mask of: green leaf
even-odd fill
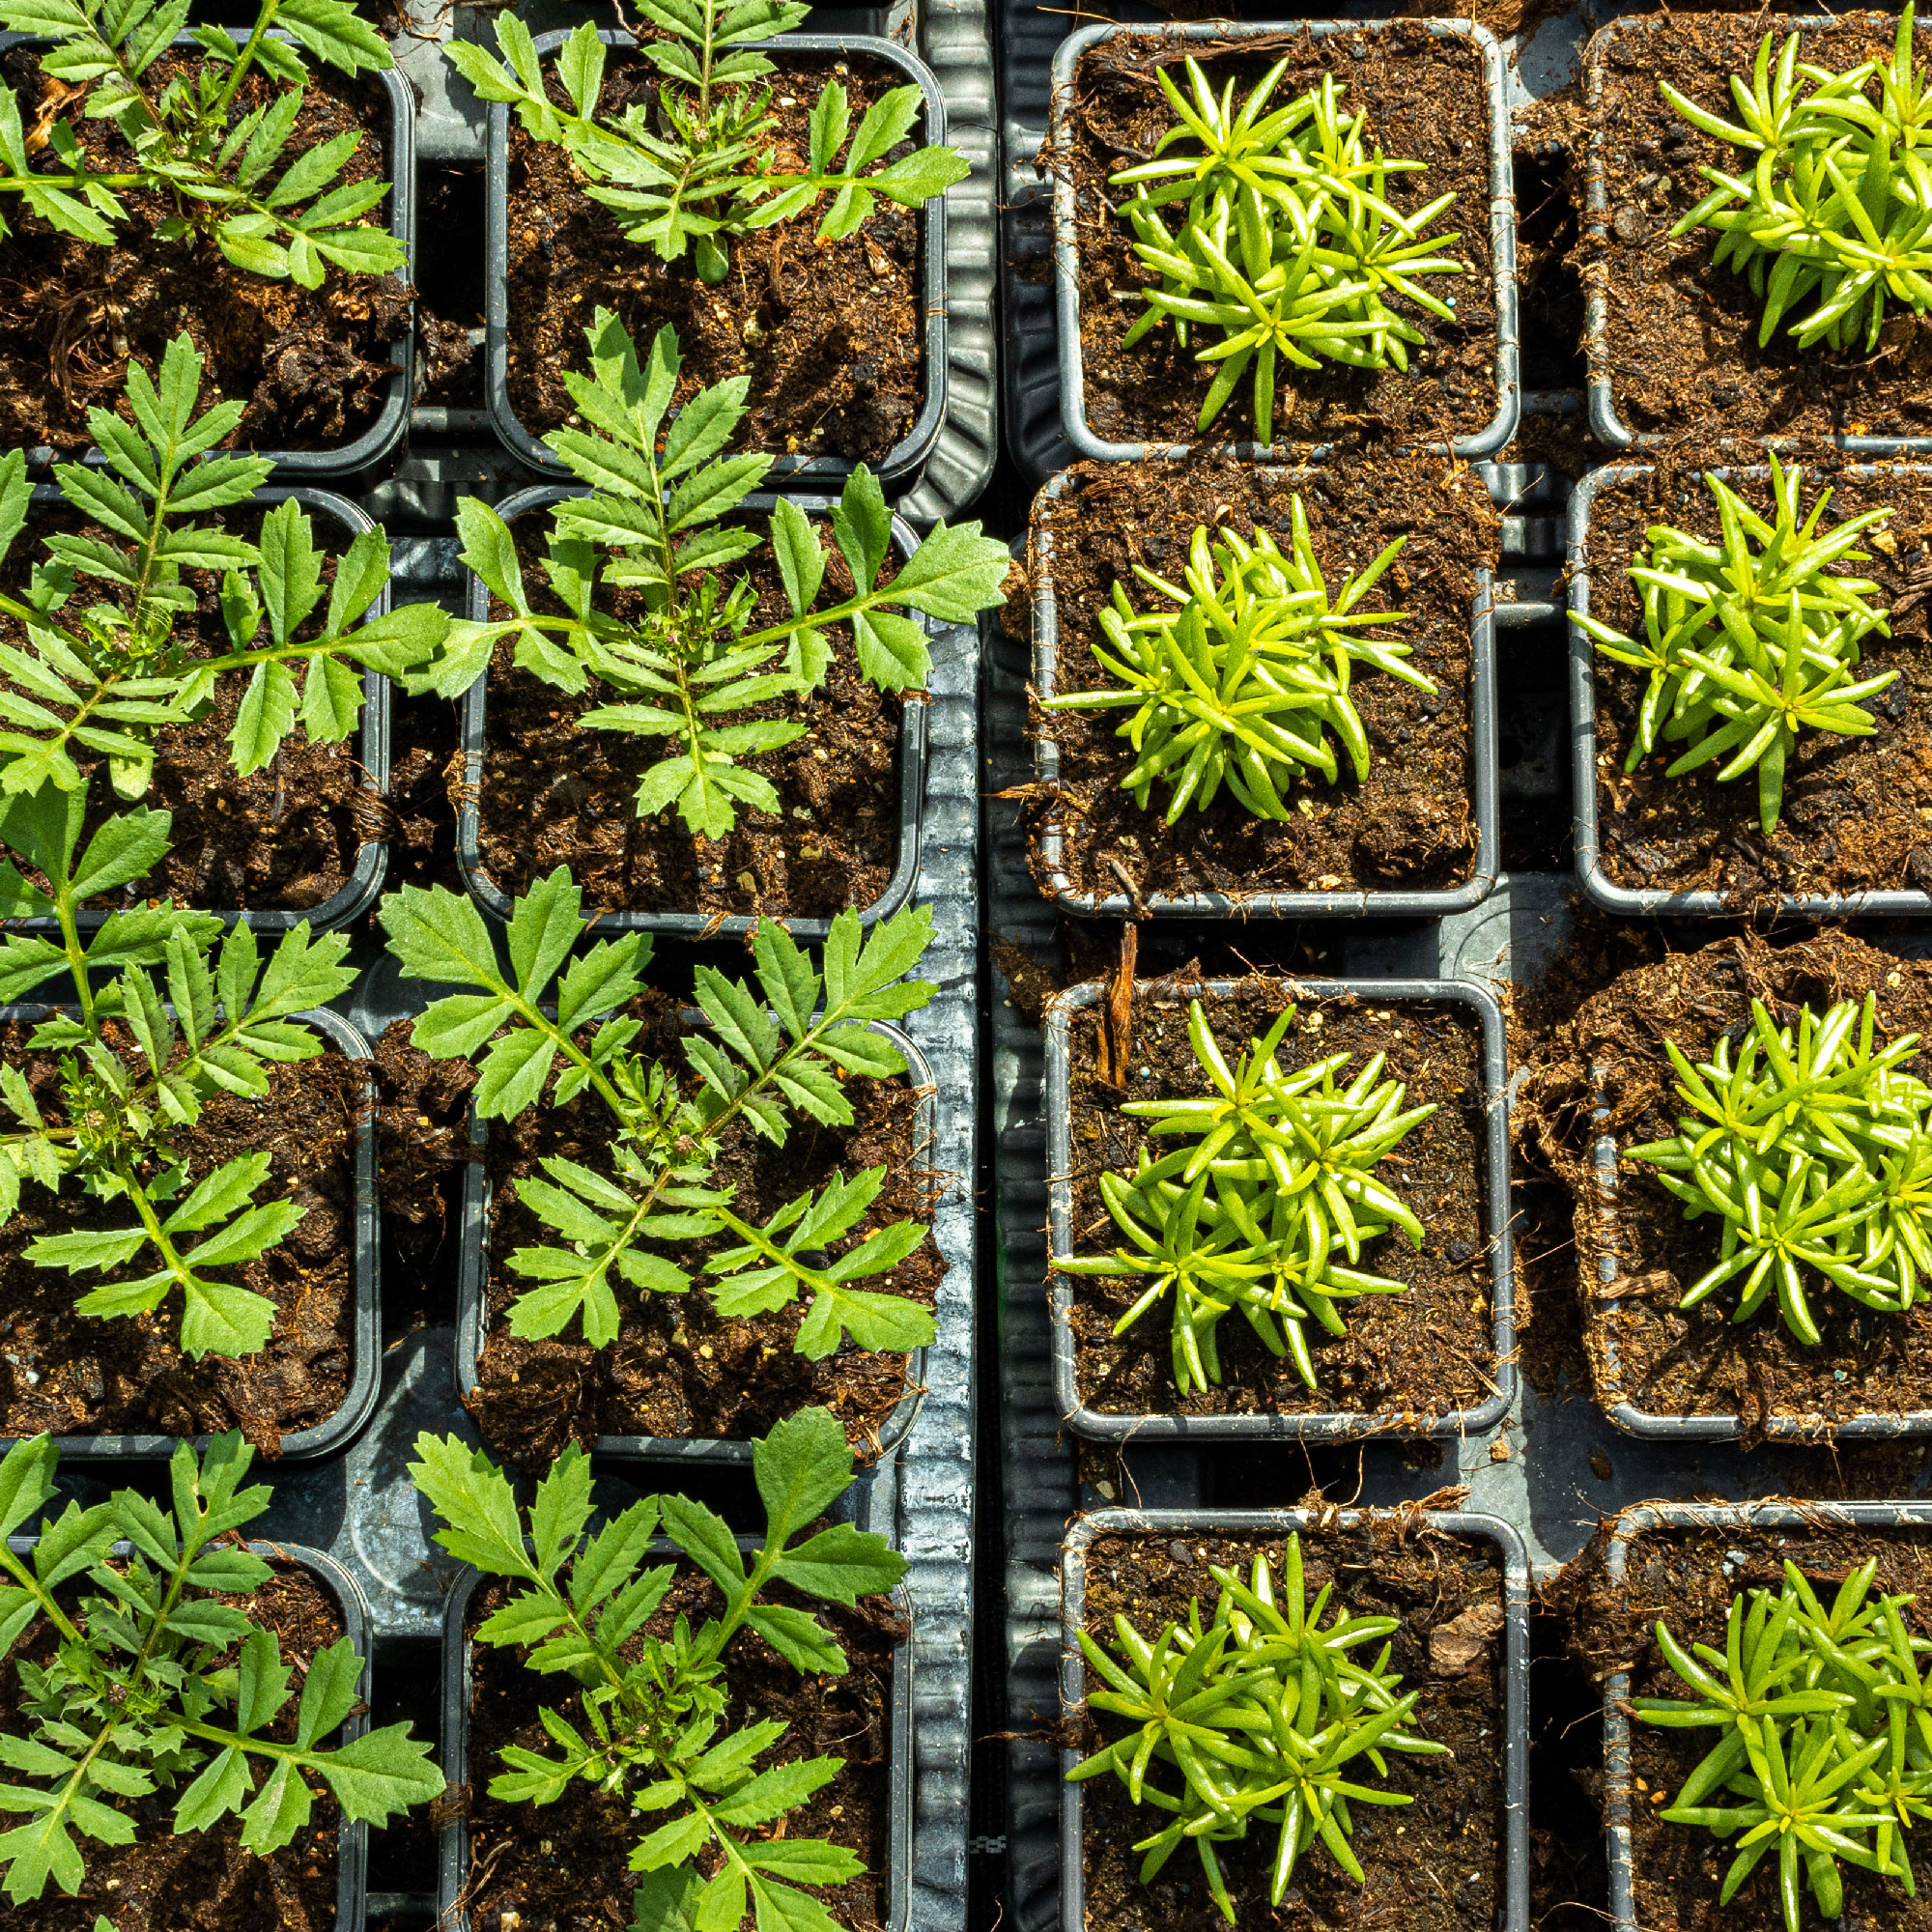
[[[981,534],[979,522],[953,526],[939,523],[886,586],[892,598],[934,617],[952,622],[969,622],[980,611],[1001,604],[1011,560],[1005,546]]]
[[[316,1765],[348,1817],[384,1828],[393,1815],[440,1796],[446,1786],[442,1775],[430,1760],[431,1744],[412,1737],[407,1723],[375,1728],[338,1749],[319,1758]]]
[[[480,1450],[472,1451],[454,1436],[440,1438],[423,1432],[415,1441],[417,1461],[409,1465],[412,1479],[448,1527],[437,1532],[434,1539],[455,1558],[490,1573],[536,1583],[540,1575],[525,1548],[523,1529],[509,1481]]]
[[[665,1533],[720,1587],[728,1591],[743,1587],[744,1562],[731,1530],[717,1514],[704,1505],[679,1495],[660,1498],[660,1520]]]
[[[895,1588],[906,1570],[906,1558],[892,1549],[883,1537],[846,1524],[836,1524],[800,1544],[779,1559],[774,1573],[807,1594],[849,1605],[863,1596],[883,1593]]]

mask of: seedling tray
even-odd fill
[[[231,924],[242,924],[258,933],[283,933],[305,922],[313,934],[330,931],[350,923],[374,904],[386,873],[388,850],[386,838],[361,840],[345,886],[311,909],[208,909]],[[380,800],[387,795],[391,687],[388,676],[367,668],[363,673],[363,710],[357,733],[362,788]],[[352,537],[379,526],[360,507],[335,493],[309,488],[270,486],[258,490],[246,500],[249,505],[270,506],[292,498],[313,514],[334,521]],[[50,916],[17,918],[7,923],[8,931],[59,933],[59,920]],[[57,485],[36,485],[31,496],[35,507],[54,508],[66,504]],[[85,909],[76,916],[76,925],[82,933],[96,932],[112,913]],[[388,613],[394,585],[386,582],[365,614],[365,622]]]
[[[1461,1437],[1493,1429],[1508,1411],[1516,1391],[1514,1274],[1512,1254],[1505,1041],[1501,1009],[1488,988],[1442,980],[1291,980],[1286,988],[1295,1002],[1348,997],[1386,1005],[1427,1002],[1466,1007],[1478,1017],[1483,1037],[1486,1195],[1494,1367],[1487,1376],[1494,1392],[1478,1406],[1442,1414],[1333,1412],[1212,1414],[1099,1412],[1085,1406],[1077,1383],[1078,1351],[1071,1326],[1074,1293],[1070,1278],[1053,1273],[1048,1282],[1054,1393],[1066,1427],[1080,1436],[1101,1441],[1203,1441],[1218,1439],[1337,1442],[1381,1435]],[[1072,1142],[1069,1035],[1072,1013],[1102,1002],[1106,988],[1097,980],[1070,988],[1053,1001],[1045,1019],[1045,1102],[1049,1257],[1053,1263],[1072,1256]],[[1158,996],[1165,1005],[1198,997],[1209,1002],[1232,995],[1240,981],[1214,979],[1193,984],[1162,982]]]
[[[271,1469],[328,1458],[349,1444],[363,1428],[376,1403],[380,1381],[380,1254],[375,1120],[377,1098],[373,1072],[364,1080],[369,1111],[357,1128],[355,1147],[354,1300],[350,1376],[341,1406],[323,1422],[285,1434]],[[51,1440],[65,1464],[166,1461],[182,1438],[165,1434],[56,1435]],[[358,1029],[334,1011],[315,1008],[294,1016],[326,1037],[344,1058],[373,1065],[371,1046]],[[38,1021],[57,1009],[37,1003],[0,1006],[0,1021]],[[206,1448],[209,1436],[190,1437],[198,1451]],[[16,1438],[0,1436],[0,1451]]]
[[[908,1622],[908,1632],[895,1649],[890,1705],[890,1910],[885,1932],[907,1932],[912,1914],[912,1859],[916,1752],[913,1722],[914,1608],[903,1584],[893,1592],[895,1604]],[[449,1594],[442,1626],[442,1765],[452,1785],[469,1786],[471,1778],[469,1753],[471,1647],[464,1627],[470,1599],[483,1577],[467,1566]],[[440,1829],[437,1926],[448,1932],[473,1932],[465,1894],[469,1859],[468,1818],[459,1810]],[[653,1541],[652,1554],[662,1559],[678,1557],[676,1547],[662,1537]],[[762,1547],[758,1538],[739,1537],[739,1549],[747,1553]],[[487,1768],[478,1766],[477,1783],[487,1782]]]
[[[1467,38],[1482,53],[1489,118],[1490,216],[1495,313],[1495,414],[1481,431],[1426,446],[1465,458],[1492,456],[1515,435],[1519,410],[1519,357],[1516,273],[1516,218],[1510,123],[1502,48],[1490,31],[1468,19],[1431,19],[1425,23],[1435,38]],[[1056,167],[1053,195],[1054,261],[1061,427],[1078,457],[1115,461],[1183,455],[1191,445],[1107,440],[1087,422],[1082,360],[1075,187],[1070,167]],[[1053,59],[1048,153],[1059,157],[1066,151],[1066,120],[1077,111],[1073,87],[1078,60],[1087,47],[1118,36],[1175,44],[1178,54],[1191,43],[1239,42],[1304,30],[1317,40],[1347,32],[1388,30],[1398,23],[1388,18],[1354,20],[1288,18],[1269,22],[1203,21],[1151,25],[1105,24],[1083,28],[1062,42]],[[1226,453],[1249,461],[1290,458],[1298,452],[1289,443],[1226,445]],[[1318,458],[1327,452],[1325,444],[1311,452]]]
[[[922,829],[926,787],[927,701],[924,694],[903,694],[899,780],[898,848],[893,874],[880,896],[858,912],[862,927],[868,927],[893,915],[908,901],[920,872]],[[487,669],[465,695],[461,720],[464,787],[457,824],[457,859],[471,895],[495,919],[508,921],[513,901],[488,872],[481,850],[481,797],[486,781]],[[639,930],[693,938],[750,933],[760,922],[753,916],[608,909],[597,912],[597,926],[605,932]],[[506,524],[589,492],[585,486],[537,485],[519,492],[497,506]],[[823,941],[830,929],[829,918],[784,919],[785,928],[800,942]],[[489,618],[490,591],[473,572],[469,574],[469,615],[479,623]],[[892,542],[902,561],[918,547],[919,538],[901,517],[892,518]],[[807,515],[825,515],[835,498],[786,492]],[[753,514],[771,511],[778,497],[759,493],[744,497],[742,507]],[[931,620],[915,618],[936,638]]]
[[[1574,620],[1568,628],[1572,728],[1574,841],[1577,876],[1593,902],[1615,914],[1673,917],[1735,916],[1745,910],[1770,910],[1769,904],[1748,908],[1717,891],[1628,888],[1616,884],[1606,875],[1601,850],[1595,715],[1597,654],[1594,643]],[[1567,607],[1574,617],[1591,612],[1591,574],[1588,552],[1593,506],[1603,491],[1652,475],[1653,465],[1614,464],[1591,470],[1577,486],[1569,501],[1567,538],[1570,571]],[[1932,891],[1876,888],[1841,894],[1778,895],[1775,910],[1785,918],[1814,919],[1863,916],[1932,917]],[[1759,483],[1770,476],[1767,466],[1714,469],[1711,474],[1737,483]],[[1884,473],[1873,464],[1846,465],[1842,473],[1869,479]],[[1932,467],[1914,465],[1911,474],[1932,477]],[[1732,783],[1755,784],[1748,777]]]
[[[485,361],[486,400],[491,425],[518,460],[543,474],[567,475],[567,468],[517,416],[508,392],[508,248],[509,103],[490,103],[486,148]],[[910,431],[873,467],[873,472],[887,489],[910,481],[935,447],[947,411],[948,353],[947,197],[940,194],[921,206],[917,298],[924,319],[925,397]],[[888,40],[868,35],[792,34],[748,44],[746,49],[781,59],[787,55],[836,55],[877,60],[922,90],[924,145],[946,142],[946,104],[937,77],[922,59]],[[832,456],[779,457],[771,473],[802,488],[840,480],[858,466]],[[533,45],[540,58],[559,47],[570,36],[559,30],[536,35]],[[600,36],[606,46],[631,51],[637,44],[628,33],[604,28]],[[639,273],[665,272],[665,268],[642,246],[637,244]]]
[[[1472,791],[1477,842],[1474,873],[1462,886],[1426,890],[1270,891],[1237,895],[1216,891],[1177,894],[1152,891],[1136,903],[1124,894],[1080,891],[1065,868],[1065,832],[1055,803],[1038,834],[1038,851],[1048,873],[1043,888],[1056,905],[1067,913],[1115,919],[1150,917],[1153,919],[1430,917],[1469,910],[1492,891],[1500,865],[1494,612],[1491,572],[1475,571],[1470,624],[1472,669],[1470,696]],[[1053,697],[1061,629],[1052,567],[1054,539],[1038,506],[1064,496],[1067,480],[1064,473],[1049,479],[1034,510],[1033,684],[1041,701]],[[1060,744],[1042,731],[1034,738],[1035,780],[1057,802],[1060,772]],[[1306,467],[1264,471],[1271,482],[1292,485],[1320,478],[1321,471]]]
[[[1380,1520],[1492,1545],[1502,1577],[1505,1613],[1502,1730],[1505,1873],[1497,1932],[1529,1932],[1528,1788],[1529,1663],[1527,1557],[1520,1538],[1509,1524],[1487,1515],[1436,1510],[1373,1511],[1138,1509],[1119,1508],[1080,1516],[1066,1533],[1063,1547],[1060,1625],[1060,1695],[1064,1720],[1076,1723],[1087,1709],[1087,1665],[1077,1639],[1085,1621],[1086,1553],[1095,1539],[1109,1534],[1158,1537],[1197,1534],[1315,1537]],[[1061,1924],[1069,1932],[1084,1932],[1087,1924],[1082,1840],[1084,1782],[1062,1782],[1060,1803]],[[1059,1755],[1063,1777],[1081,1761],[1082,1752],[1063,1747]]]

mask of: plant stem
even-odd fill
[[[281,0],[263,0],[256,24],[215,103],[214,113],[224,120],[242,81],[245,76],[254,60],[263,40],[278,14]]]

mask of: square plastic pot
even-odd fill
[[[285,1434],[274,1465],[313,1462],[332,1455],[358,1435],[374,1408],[380,1386],[380,1256],[375,1118],[377,1102],[371,1047],[356,1027],[328,1009],[316,1008],[294,1016],[319,1033],[345,1058],[364,1064],[367,1112],[355,1133],[353,1240],[354,1299],[350,1373],[342,1403],[334,1413],[320,1423]],[[57,1435],[51,1438],[64,1463],[168,1460],[182,1438],[164,1434]],[[0,1005],[0,1021],[38,1021],[60,1009],[47,1004]],[[191,1437],[198,1451],[204,1450],[209,1436]],[[17,1438],[0,1435],[0,1450]]]
[[[404,436],[412,399],[414,332],[412,324],[389,349],[393,371],[376,419],[355,438],[338,447],[301,450],[238,446],[237,452],[267,457],[275,463],[274,480],[282,483],[337,481],[356,477],[388,457]],[[383,88],[390,114],[385,156],[389,186],[387,229],[407,253],[399,274],[412,282],[415,270],[415,97],[401,71],[393,69],[367,71],[361,76]],[[30,469],[43,469],[60,459],[52,447],[41,446],[26,452]],[[51,43],[37,37],[0,33],[0,51],[20,43],[38,47]],[[190,34],[178,34],[173,45],[191,55],[202,51]],[[102,462],[99,450],[89,450],[83,460],[96,466]],[[281,29],[270,29],[273,38],[293,43],[293,38]]]
[[[903,693],[898,813],[898,850],[893,873],[880,896],[858,912],[861,925],[867,928],[896,913],[910,898],[919,874],[921,834],[926,772],[927,702],[924,694]],[[466,693],[460,721],[465,787],[457,823],[457,855],[464,881],[475,900],[492,918],[507,922],[514,902],[487,870],[480,845],[480,801],[489,777],[485,762],[488,670]],[[605,909],[594,911],[600,932],[643,931],[695,939],[752,932],[760,922],[753,916]],[[506,523],[549,509],[561,500],[589,494],[585,486],[538,485],[517,493],[497,506]],[[785,929],[800,942],[823,941],[830,931],[829,918],[784,918]],[[469,615],[477,622],[489,620],[490,591],[472,571],[469,575]],[[909,525],[896,515],[892,518],[892,543],[901,560],[910,556],[920,540]],[[785,492],[809,515],[824,516],[833,508],[833,497]],[[744,497],[742,507],[753,514],[770,512],[779,498],[773,494],[756,494]],[[930,633],[930,620],[916,618]]]
[[[885,1932],[909,1932],[911,1908],[914,1779],[912,1602],[902,1584],[892,1595],[908,1625],[907,1634],[895,1648],[890,1701],[890,1908]],[[470,1786],[469,1739],[471,1645],[465,1627],[469,1600],[484,1577],[467,1566],[448,1595],[442,1634],[442,1727],[444,1775],[452,1785]],[[447,1819],[440,1831],[437,1926],[440,1932],[497,1932],[471,1922],[465,1894],[469,1857],[468,1818],[459,1808]],[[681,1555],[675,1546],[662,1538],[653,1540],[651,1554],[660,1560]],[[486,1785],[494,1768],[478,1764],[473,1775],[477,1789]],[[737,1538],[741,1553],[761,1548],[758,1538]]]
[[[1415,1509],[1316,1511],[1293,1509],[1244,1511],[1191,1509],[1136,1510],[1122,1507],[1078,1517],[1063,1540],[1060,1686],[1063,1722],[1075,1723],[1087,1711],[1087,1666],[1077,1636],[1085,1624],[1086,1551],[1096,1539],[1109,1534],[1164,1538],[1177,1535],[1319,1537],[1330,1531],[1384,1521],[1409,1532],[1418,1527],[1492,1546],[1503,1579],[1505,1618],[1503,1675],[1503,1788],[1505,1807],[1503,1902],[1495,1932],[1529,1932],[1529,1878],[1528,1865],[1529,1580],[1527,1553],[1517,1530],[1498,1519],[1475,1513]],[[1062,1782],[1060,1805],[1060,1924],[1068,1932],[1087,1932],[1082,1833],[1084,1782]],[[1082,1760],[1080,1751],[1064,1747],[1059,1754],[1063,1777]]]
[[[1618,915],[1710,918],[1765,910],[1763,906],[1741,907],[1722,893],[1707,890],[1633,889],[1614,884],[1605,871],[1600,844],[1595,695],[1598,656],[1594,643],[1574,618],[1591,612],[1591,573],[1588,552],[1593,506],[1599,495],[1621,484],[1638,481],[1654,473],[1652,464],[1615,464],[1592,470],[1574,488],[1567,513],[1570,693],[1572,721],[1574,841],[1577,874],[1592,901]],[[1779,916],[1807,919],[1863,916],[1932,917],[1932,892],[1877,889],[1840,894],[1779,895],[1776,904]],[[1758,483],[1769,479],[1768,466],[1715,469],[1711,473],[1735,483]],[[1882,473],[1874,464],[1846,465],[1843,473],[1868,479]],[[1913,466],[1910,474],[1932,476],[1932,466]]]
[[[508,392],[508,262],[509,103],[490,103],[486,138],[485,373],[487,414],[497,437],[520,461],[540,472],[563,478],[569,469],[517,416]],[[923,316],[924,398],[911,429],[877,464],[868,466],[886,489],[911,481],[938,441],[946,412],[948,362],[946,195],[927,200],[920,209],[920,258],[915,295]],[[923,60],[891,41],[870,35],[788,34],[746,45],[782,65],[787,55],[832,55],[877,60],[922,91],[923,142],[938,146],[946,141],[946,106],[939,81]],[[770,473],[790,487],[805,488],[842,481],[858,465],[838,457],[779,457]],[[692,271],[686,265],[664,265],[644,245],[623,243],[613,212],[600,211],[611,223],[613,240],[636,250],[639,274]],[[540,58],[557,49],[570,36],[564,29],[536,35],[533,47]],[[604,28],[600,36],[606,46],[632,53],[638,44],[628,33]],[[805,215],[814,235],[819,215]]]
[[[455,1352],[458,1394],[466,1403],[479,1388],[478,1361],[487,1338],[490,1217],[492,1193],[486,1166],[479,1159],[465,1166]],[[724,1438],[604,1435],[595,1439],[594,1454],[619,1460],[693,1462],[751,1465],[753,1442]],[[908,1081],[918,1094],[913,1131],[915,1151],[931,1143],[936,1123],[936,1092],[930,1067],[921,1050],[903,1031],[889,1022],[875,1021],[867,1029],[889,1038],[905,1057]],[[910,1431],[923,1397],[926,1350],[923,1347],[908,1354],[906,1391],[881,1430],[873,1460],[885,1460]],[[471,1119],[472,1145],[486,1144],[486,1123]]]
[[[1285,980],[1290,997],[1298,1003],[1349,997],[1389,1006],[1412,1003],[1458,1005],[1475,1012],[1482,1032],[1485,1124],[1485,1200],[1490,1260],[1493,1366],[1485,1377],[1493,1392],[1478,1406],[1433,1415],[1405,1411],[1211,1414],[1101,1412],[1087,1407],[1078,1390],[1071,1277],[1048,1272],[1055,1397],[1066,1428],[1086,1439],[1138,1443],[1214,1440],[1340,1442],[1374,1436],[1460,1437],[1483,1435],[1503,1421],[1515,1395],[1517,1373],[1509,1166],[1508,1082],[1505,1032],[1500,1009],[1489,988],[1464,981],[1340,979]],[[1069,1034],[1073,1012],[1101,1003],[1106,987],[1094,980],[1068,988],[1050,1004],[1045,1018],[1045,1079],[1049,1266],[1072,1256],[1072,1141]],[[1189,985],[1162,982],[1161,1001],[1178,1006],[1194,997],[1210,1002],[1232,995],[1243,981],[1222,978]]]
[[[1065,913],[1110,918],[1213,919],[1400,917],[1426,918],[1469,911],[1492,891],[1500,867],[1499,781],[1496,721],[1495,611],[1490,571],[1477,570],[1473,578],[1470,625],[1472,673],[1470,707],[1473,809],[1477,834],[1476,871],[1463,885],[1441,889],[1261,892],[1236,897],[1221,892],[1150,893],[1136,903],[1123,893],[1101,894],[1078,889],[1065,867],[1065,838],[1063,822],[1052,807],[1038,836],[1038,850],[1049,874],[1042,890]],[[1063,496],[1068,479],[1065,471],[1047,481],[1035,504],[1032,546],[1037,563],[1033,606],[1033,684],[1041,701],[1054,696],[1060,624],[1053,574],[1053,541],[1040,508]],[[1036,781],[1057,797],[1061,756],[1057,741],[1042,734],[1033,739]],[[1262,471],[1270,481],[1287,484],[1321,480],[1321,469],[1299,467]]]
[[[346,884],[316,907],[307,909],[206,909],[224,920],[261,933],[280,934],[306,921],[315,935],[343,927],[374,905],[387,870],[387,838],[360,842]],[[363,672],[363,708],[358,732],[358,760],[362,789],[379,799],[387,797],[391,686],[386,675],[367,668]],[[246,506],[270,506],[292,498],[313,514],[334,522],[349,537],[379,528],[375,521],[356,505],[338,494],[308,488],[269,486],[247,497]],[[59,921],[52,916],[23,917],[8,922],[8,931],[59,933]],[[31,493],[36,509],[63,507],[66,500],[56,485],[39,485]],[[75,923],[82,933],[96,932],[111,914],[104,911],[81,911]],[[365,615],[370,621],[391,610],[392,582],[386,582]]]
[[[1583,122],[1584,195],[1583,226],[1585,242],[1600,245],[1605,241],[1611,213],[1606,185],[1603,134],[1596,124],[1606,65],[1617,37],[1650,24],[1656,16],[1648,14],[1611,21],[1592,37],[1583,54],[1582,72],[1585,111]],[[1619,416],[1613,382],[1605,365],[1604,346],[1608,317],[1608,297],[1602,283],[1585,281],[1586,404],[1590,433],[1599,443],[1615,450],[1654,446],[1671,440],[1663,432],[1634,432]],[[1854,454],[1877,457],[1932,456],[1932,436],[1885,437],[1835,433],[1816,440]],[[1793,32],[1802,34],[1837,24],[1837,14],[1778,14],[1759,17],[1758,25],[1781,42]],[[1668,111],[1660,101],[1657,112],[1667,117]]]
[[[1495,322],[1494,367],[1496,412],[1482,431],[1424,446],[1465,459],[1492,456],[1515,436],[1520,403],[1516,220],[1511,128],[1504,54],[1493,34],[1471,19],[1432,18],[1422,23],[1437,38],[1469,40],[1481,52],[1489,123],[1491,255],[1493,269]],[[1054,166],[1053,242],[1062,429],[1078,457],[1110,461],[1180,456],[1196,445],[1107,440],[1088,423],[1084,394],[1075,189],[1070,167]],[[1135,38],[1174,43],[1179,53],[1191,43],[1222,43],[1273,38],[1304,30],[1317,40],[1340,33],[1385,31],[1406,20],[1290,18],[1263,22],[1205,21],[1145,25],[1106,24],[1083,28],[1062,41],[1054,56],[1046,154],[1057,157],[1067,148],[1067,123],[1078,111],[1074,88],[1078,61],[1088,48],[1110,38]],[[1225,445],[1225,452],[1246,462],[1325,455],[1326,444],[1307,452],[1288,443]]]
[[[1605,1572],[1612,1584],[1622,1584],[1627,1575],[1630,1543],[1648,1531],[1662,1529],[1818,1530],[1842,1526],[1871,1531],[1876,1538],[1890,1529],[1932,1527],[1932,1505],[1904,1502],[1818,1503],[1797,1502],[1729,1505],[1642,1503],[1622,1512],[1605,1552]],[[1605,1783],[1604,1810],[1608,1869],[1611,1932],[1644,1932],[1635,1916],[1632,1832],[1631,1673],[1617,1670],[1605,1678],[1603,1711]]]

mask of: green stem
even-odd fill
[[[252,65],[264,37],[271,26],[279,11],[281,0],[264,0],[257,22],[214,105],[214,114],[224,120],[242,81]]]
[[[43,1614],[70,1640],[81,1640],[78,1629],[61,1608],[50,1593],[44,1589],[22,1558],[16,1555],[0,1540],[0,1564],[37,1602]]]

